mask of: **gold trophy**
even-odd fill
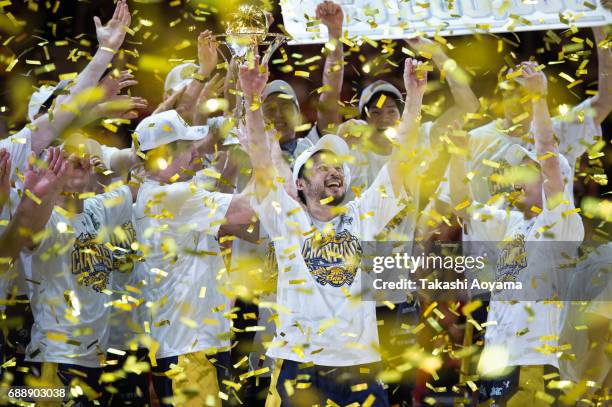
[[[265,13],[257,7],[252,5],[241,5],[236,12],[231,14],[229,18],[225,23],[226,27],[226,33],[216,36],[226,38],[222,43],[226,44],[232,56],[242,62],[250,58],[249,55],[254,55],[259,52],[259,47],[263,45],[267,46],[260,63],[267,64],[272,55],[287,39],[285,35],[278,33],[270,33],[268,30],[268,22]]]
[[[260,65],[267,65],[272,55],[281,45],[287,41],[287,36],[279,33],[270,33],[268,30],[268,21],[265,13],[258,7],[251,5],[241,5],[236,12],[231,14],[225,23],[226,27],[226,33],[217,35],[219,42],[227,46],[234,60],[241,64],[247,61],[252,61],[255,55],[258,55],[260,46],[267,46],[260,61]],[[236,107],[232,115],[234,119],[238,123],[244,121],[244,114],[245,110],[244,101],[241,96],[237,96]]]

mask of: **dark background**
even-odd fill
[[[40,84],[57,82],[60,74],[80,71],[97,47],[93,18],[96,14],[106,23],[115,8],[112,1],[51,0],[47,2],[17,2],[5,7],[0,17],[0,138],[24,127],[29,96]],[[475,127],[502,115],[499,96],[495,90],[499,72],[506,65],[533,58],[547,65],[551,114],[558,114],[559,104],[575,105],[588,96],[585,91],[597,89],[597,52],[585,43],[583,50],[577,53],[567,52],[559,64],[549,64],[558,60],[560,51],[576,44],[571,38],[594,40],[589,28],[573,34],[560,29],[554,32],[564,40],[559,44],[550,41],[545,31],[499,34],[479,34],[446,38],[455,48],[447,51],[472,77],[471,87],[482,102],[482,118],[469,122],[468,127]],[[149,112],[142,112],[141,119],[151,112],[162,99],[165,72],[184,59],[196,60],[196,37],[204,28],[220,34],[226,30],[223,23],[242,1],[236,0],[219,1],[211,0],[183,2],[139,0],[129,2],[132,18],[133,35],[128,34],[122,52],[115,57],[114,66],[122,69],[131,68],[140,83],[129,91],[149,100]],[[346,115],[354,114],[358,92],[376,79],[386,79],[403,89],[401,63],[406,55],[401,52],[404,41],[378,41],[378,48],[365,43],[360,49],[352,49],[347,59],[342,99],[347,104]],[[293,84],[300,100],[305,121],[314,122],[316,115],[314,108],[318,95],[315,90],[320,87],[323,59],[301,66],[300,61],[322,54],[322,45],[283,46],[288,59],[285,63],[271,65],[271,79],[283,78]],[[447,86],[439,81],[439,72],[434,71],[430,76],[424,111],[428,113],[433,106],[448,106],[451,101]],[[130,132],[138,122],[134,120],[130,125],[122,126],[115,134],[99,126],[90,128],[91,135],[104,143],[124,147],[130,144]],[[603,125],[606,144],[604,157],[594,160],[583,157],[582,170],[588,172],[596,168],[610,168],[610,154],[609,119]],[[610,187],[597,185],[584,172],[576,184],[578,199],[585,194],[601,197]],[[584,59],[590,60],[586,66],[588,74],[580,77],[584,82],[570,90],[566,89],[567,81],[558,76],[562,71],[577,79],[576,70]],[[274,13],[275,21],[271,31],[281,31],[282,18],[279,5],[264,2],[258,4]],[[281,73],[290,66],[299,71],[310,71],[310,78],[296,77],[293,72]],[[20,61],[7,73],[6,68],[16,55]],[[67,57],[76,51],[84,53],[75,62]],[[42,67],[52,63],[56,69],[41,73]],[[363,72],[364,62],[372,68],[368,75]],[[395,52],[381,53],[383,44]],[[28,64],[26,60],[40,61],[40,65]],[[68,45],[58,46],[56,41],[68,41]],[[498,43],[502,39],[503,50],[498,53]],[[281,58],[280,49],[272,59]],[[434,118],[426,115],[425,120]]]

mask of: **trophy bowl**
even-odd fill
[[[252,5],[241,5],[236,12],[231,14],[229,18],[225,23],[226,29],[225,34],[216,35],[220,42],[227,46],[232,56],[240,60],[245,60],[250,50],[255,54],[261,45],[268,45],[261,62],[266,64],[272,55],[280,45],[287,41],[287,36],[279,33],[270,33],[268,30],[268,21],[265,13],[259,8]]]

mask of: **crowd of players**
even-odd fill
[[[80,129],[104,116],[135,119],[148,102],[124,93],[137,82],[130,71],[108,70],[132,20],[126,1],[120,0],[110,21],[95,20],[99,49],[76,79],[36,89],[28,106],[29,125],[0,141],[1,287],[6,299],[24,298],[33,319],[27,343],[3,362],[3,383],[7,386],[70,387],[71,405],[264,405],[415,405],[424,401],[413,392],[415,368],[436,376],[429,355],[410,338],[423,314],[417,293],[401,292],[381,306],[361,299],[362,243],[379,240],[411,242],[437,238],[444,223],[461,225],[464,241],[503,242],[520,253],[494,266],[497,281],[522,281],[534,264],[545,264],[551,275],[568,259],[542,250],[538,242],[576,242],[575,260],[580,258],[577,248],[584,238],[583,220],[574,205],[573,186],[577,160],[602,138],[600,126],[612,108],[612,59],[603,28],[594,29],[599,67],[598,93],[559,117],[551,117],[547,102],[547,77],[536,61],[526,61],[505,71],[498,85],[506,116],[467,132],[462,129],[467,117],[480,111],[479,99],[453,69],[441,43],[418,37],[405,41],[416,57],[403,61],[403,90],[379,79],[361,90],[357,116],[344,122],[340,111],[344,71],[342,7],[328,0],[318,5],[316,18],[327,28],[328,38],[316,120],[306,137],[297,137],[301,109],[295,92],[287,81],[268,81],[268,70],[257,55],[230,63],[226,73],[219,72],[218,44],[209,30],[198,36],[198,63],[178,64],[166,77],[163,102],[134,128],[132,148],[120,149],[98,143]],[[589,318],[582,350],[565,348],[561,334],[568,314],[559,303],[548,301],[492,301],[481,306],[480,324],[485,326],[484,348],[477,351],[478,373],[468,371],[472,403],[491,401],[500,405],[598,403],[609,387],[609,308],[605,302],[590,302],[578,313]],[[443,70],[454,102],[432,122],[420,122],[428,70]],[[248,358],[235,362],[238,317],[257,321]],[[610,263],[611,249],[604,245],[582,260],[584,272],[599,276]],[[562,379],[585,384],[568,397]],[[425,187],[434,181],[435,195],[424,200]],[[221,114],[212,112],[222,96],[227,104]]]

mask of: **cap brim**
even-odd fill
[[[512,166],[517,166],[521,164],[525,157],[526,157],[533,161],[537,164],[538,162],[537,157],[535,153],[528,150],[522,146],[518,144],[513,144],[515,145],[510,146],[505,155],[505,160]]]
[[[318,140],[316,144],[303,152],[296,158],[293,169],[293,182],[297,180],[300,170],[311,157],[318,152],[323,151],[330,151],[336,155],[345,157],[350,154],[350,150],[346,142],[340,137],[334,134],[327,134]],[[348,166],[344,163],[345,171],[345,185],[350,185],[350,175],[348,172]]]

